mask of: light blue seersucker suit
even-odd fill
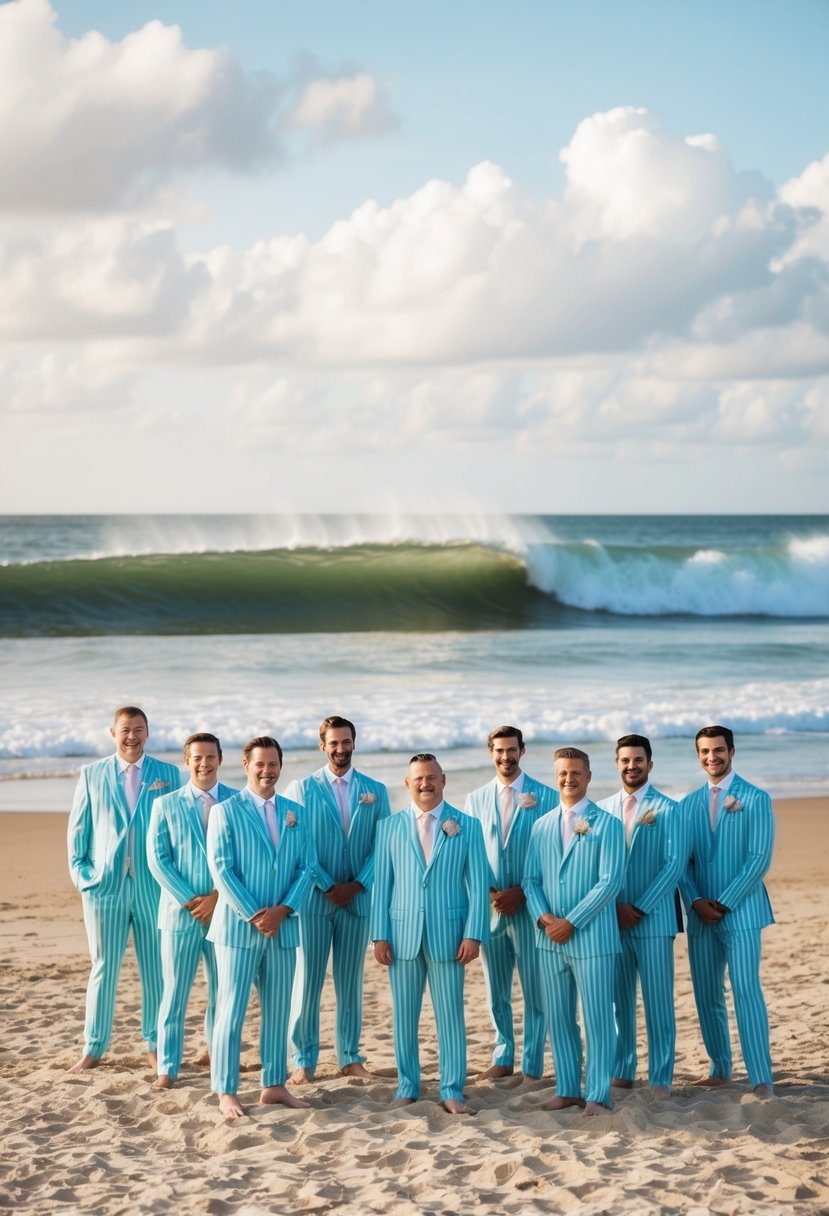
[[[711,1076],[731,1078],[732,1056],[724,992],[724,973],[727,965],[742,1053],[752,1087],[772,1083],[768,1014],[760,982],[761,930],[775,921],[763,879],[771,864],[775,831],[771,797],[735,773],[725,794],[720,795],[715,831],[710,830],[708,782],[681,800],[680,811],[686,821],[689,845],[688,862],[679,886],[688,914],[687,934],[691,972],[703,1040],[711,1062]],[[717,924],[704,924],[690,905],[698,898],[713,899],[730,909]],[[740,808],[729,811],[723,804],[732,797]]]
[[[212,1039],[217,983],[214,947],[207,939],[208,926],[198,921],[182,906],[197,896],[210,894],[214,887],[207,860],[207,840],[202,802],[191,782],[185,786],[156,800],[150,820],[148,843],[148,864],[161,889],[158,922],[161,938],[163,988],[158,1027],[158,1073],[176,1079],[182,1061],[186,1008],[200,958],[204,960],[208,999],[205,1021],[205,1035],[209,1049]],[[213,796],[217,802],[228,799],[239,791],[220,782]]]
[[[614,992],[616,1020],[616,1051],[613,1076],[633,1082],[637,1066],[636,1031],[636,1002],[637,978],[641,986],[648,1042],[648,1077],[650,1086],[670,1089],[674,1071],[676,1036],[674,996],[674,940],[677,930],[674,892],[686,858],[684,823],[676,802],[648,783],[635,792],[637,799],[636,817],[630,843],[626,845],[623,883],[616,902],[631,904],[645,915],[640,922],[620,932],[622,951],[617,958]],[[597,804],[623,824],[624,790]]]
[[[586,820],[587,833],[573,836],[565,852],[562,841],[560,808],[541,818],[532,830],[523,886],[534,924],[546,913],[569,920],[575,930],[566,944],[554,943],[540,927],[536,932],[542,994],[553,1050],[558,1096],[575,1097],[610,1106],[615,1033],[613,1013],[613,979],[620,946],[615,901],[621,887],[624,863],[624,832],[620,823],[589,800],[582,800],[576,818]],[[584,1093],[582,1089],[582,1044],[576,1013],[579,998],[584,1020],[587,1056]]]
[[[314,877],[304,909],[300,913],[300,947],[291,1016],[294,1065],[315,1071],[320,1051],[319,1032],[320,1001],[329,954],[333,952],[333,975],[336,997],[335,1044],[339,1067],[365,1061],[359,1050],[362,1021],[363,982],[370,912],[377,824],[390,815],[388,792],[383,784],[353,769],[348,784],[350,799],[350,825],[346,835],[336,795],[324,767],[287,787],[286,796],[305,806],[307,828],[313,840],[316,862]],[[364,888],[343,907],[336,907],[323,893],[335,884],[356,881]]]
[[[415,812],[411,806],[383,821],[378,829],[370,934],[374,941],[389,941],[393,955],[389,973],[393,1002],[394,1039],[398,1073],[397,1099],[420,1097],[418,1026],[427,975],[437,1028],[441,1101],[462,1099],[466,1073],[466,1037],[463,1001],[464,967],[455,960],[463,938],[484,942],[488,933],[488,868],[479,821],[442,802],[430,860],[427,866],[415,824]],[[459,830],[452,836],[444,829],[454,823]]]
[[[117,754],[85,766],[81,772],[69,818],[67,835],[70,873],[75,887],[80,891],[92,965],[87,991],[84,1054],[98,1058],[104,1054],[111,1037],[117,984],[128,935],[132,929],[141,982],[141,1033],[150,1051],[155,1051],[158,1014],[162,988],[158,919],[159,887],[147,864],[146,838],[153,801],[161,794],[177,789],[180,783],[179,768],[147,755],[143,755],[140,791],[131,817],[120,772],[125,763]],[[132,843],[132,865],[129,856],[130,839]]]
[[[287,1040],[291,992],[299,934],[299,911],[303,905],[312,879],[314,861],[312,846],[304,824],[304,808],[278,795],[274,801],[279,834],[276,849],[251,793],[247,789],[211,809],[207,834],[209,866],[219,897],[207,937],[215,946],[218,979],[218,993],[211,1054],[211,1081],[214,1092],[234,1095],[238,1088],[242,1030],[252,985],[257,985],[261,1014],[260,1044],[263,1087],[285,1084],[287,1073]],[[258,911],[285,904],[292,909],[274,937],[266,937],[250,922]]]
[[[544,1070],[545,1019],[540,990],[534,923],[526,905],[510,918],[491,910],[489,940],[482,948],[482,960],[492,1019],[497,1034],[492,1060],[493,1065],[513,1067],[515,1054],[515,1035],[512,1004],[513,975],[517,966],[524,1000],[524,1018],[522,1070],[525,1075],[541,1077]],[[502,785],[497,777],[468,795],[464,808],[481,822],[490,869],[489,886],[498,890],[521,886],[532,827],[539,819],[559,804],[559,792],[522,772],[523,783],[510,821],[506,842],[502,838],[498,792]],[[534,805],[520,805],[522,797],[534,800]]]

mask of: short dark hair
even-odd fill
[[[343,717],[336,715],[327,716],[320,724],[319,731],[320,742],[324,744],[326,734],[329,729],[350,729],[352,740],[356,744],[356,729],[353,723],[349,720]]]
[[[644,750],[648,761],[652,761],[652,749],[650,741],[646,736],[637,734],[628,734],[621,737],[617,740],[615,752],[617,759],[619,752],[622,748],[639,748]]]
[[[254,750],[258,748],[265,749],[276,749],[281,766],[283,755],[282,749],[279,743],[275,738],[268,736],[260,736],[251,739],[244,745],[243,752],[243,758],[248,759]]]
[[[565,759],[573,760],[577,759],[583,761],[588,771],[590,770],[590,764],[589,755],[584,751],[574,747],[566,746],[555,750],[553,757],[554,761]]]
[[[488,750],[492,750],[494,741],[499,738],[517,737],[519,749],[524,750],[524,744],[523,735],[521,729],[510,725],[505,724],[496,728],[489,733],[487,741]]]
[[[440,767],[439,762],[434,754],[423,752],[425,753],[418,753],[412,756],[409,761],[409,766],[416,763],[437,763]]]
[[[734,735],[731,729],[722,725],[711,725],[702,728],[698,731],[695,737],[695,747],[698,752],[698,742],[701,737],[708,738],[723,737],[729,750],[734,749]]]
[[[115,710],[113,717],[113,725],[122,717],[141,717],[149,730],[149,725],[147,715],[140,707],[134,706],[121,706]]]
[[[220,741],[216,735],[208,732],[197,732],[189,736],[185,741],[183,747],[183,755],[185,762],[188,760],[191,745],[197,743],[212,743],[216,746],[220,761],[222,758],[222,749]]]

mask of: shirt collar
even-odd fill
[[[496,787],[499,793],[502,788],[511,788],[517,796],[523,791],[525,773],[522,770],[512,783],[502,783],[496,776]]]
[[[567,809],[562,806],[562,814],[581,814],[586,810],[590,801],[586,795],[576,804],[571,808]]]
[[[439,819],[445,804],[445,800],[442,800],[440,804],[437,807],[430,811],[422,811],[413,803],[411,804],[411,808],[416,818],[423,816],[431,815],[435,820]]]
[[[354,770],[350,767],[344,774],[338,775],[333,773],[327,764],[323,770],[329,783],[333,786],[337,780],[341,780],[348,784],[350,783],[352,776]]]
[[[126,761],[116,752],[116,758],[120,774],[123,775],[131,765],[133,762]],[[134,764],[140,775],[142,771],[144,762],[146,757],[143,753],[142,755]]]
[[[217,781],[211,789],[206,791],[200,789],[194,785],[192,781],[187,784],[193,798],[199,800],[205,797],[205,795],[210,795],[214,801],[218,801],[218,796],[219,782]]]
[[[265,805],[266,800],[251,790],[249,786],[246,786],[245,792],[249,798],[253,801],[258,810],[262,811]],[[271,800],[275,804],[277,796],[275,792]]]
[[[724,792],[729,788],[733,780],[736,775],[733,769],[720,781],[714,781],[708,780],[708,785],[709,791],[715,784],[719,790]]]

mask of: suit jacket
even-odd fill
[[[481,827],[477,820],[445,803],[435,830],[432,857],[426,866],[411,806],[383,821],[378,828],[371,922],[372,939],[390,941],[395,958],[414,959],[422,947],[433,961],[454,960],[463,938],[486,941],[488,929],[488,869]],[[443,828],[452,820],[458,826],[457,834],[449,835]]]
[[[759,929],[774,922],[770,901],[762,879],[771,864],[775,830],[771,799],[766,792],[752,785],[735,773],[726,796],[735,798],[742,809],[730,811],[723,806],[726,799],[721,797],[715,831],[711,832],[709,814],[709,787],[707,783],[684,798],[680,805],[680,813],[684,816],[688,835],[688,857],[686,867],[680,881],[680,890],[688,912],[688,934],[700,933],[705,927],[690,906],[699,898],[715,899],[730,909],[720,924],[730,930]]]
[[[543,930],[537,928],[536,943],[539,948],[578,958],[618,953],[621,948],[614,902],[622,886],[625,842],[621,823],[590,801],[581,816],[587,823],[589,831],[582,835],[574,834],[565,852],[562,845],[560,808],[540,819],[532,830],[523,886],[532,918],[536,923],[545,912],[569,920],[576,928],[569,941],[563,945],[551,941]]]
[[[537,805],[530,807],[517,805],[513,813],[506,841],[501,841],[499,790],[501,783],[495,778],[472,792],[467,796],[465,810],[481,822],[490,871],[489,886],[500,890],[522,884],[531,831],[535,823],[545,814],[555,809],[559,802],[559,793],[524,773],[522,794],[534,797]],[[501,915],[491,909],[490,936],[496,936],[507,931],[512,918]]]
[[[306,914],[333,916],[337,909],[323,893],[336,883],[358,881],[365,889],[351,899],[344,909],[350,914],[367,917],[370,913],[376,831],[379,823],[390,816],[388,792],[383,784],[355,770],[350,778],[353,796],[349,834],[345,833],[336,794],[322,767],[302,780],[290,783],[286,795],[306,807],[306,826],[313,840],[316,861],[312,883],[304,910]]]
[[[67,835],[70,873],[76,889],[96,900],[119,897],[125,883],[130,830],[132,826],[134,875],[139,898],[157,898],[158,887],[148,868],[146,842],[151,810],[156,797],[179,788],[180,776],[178,768],[148,755],[144,757],[141,773],[142,781],[134,812],[131,817],[122,782],[117,754],[82,767],[69,818]]]
[[[304,903],[312,877],[314,861],[311,842],[304,824],[305,809],[281,796],[275,797],[275,810],[279,831],[278,847],[274,849],[267,829],[253,800],[245,790],[212,808],[208,824],[207,845],[208,865],[219,896],[208,934],[208,940],[225,945],[250,948],[262,941],[260,931],[250,923],[253,916],[263,908],[286,904],[293,913],[282,922],[275,940],[282,948],[296,948],[300,942],[298,914]],[[287,822],[289,815],[293,817],[292,826]]]
[[[676,936],[677,924],[674,892],[686,862],[687,850],[684,820],[675,801],[648,784],[639,805],[630,845],[626,845],[623,883],[616,901],[633,905],[646,914],[639,923],[626,930],[625,934],[635,937]],[[623,806],[624,792],[620,791],[597,804],[622,823],[624,833]]]
[[[176,933],[192,932],[195,925],[201,931],[201,924],[182,906],[198,895],[205,895],[213,890],[213,880],[208,867],[206,834],[201,801],[194,797],[190,784],[157,799],[152,809],[148,838],[148,865],[161,888],[159,908],[159,930]],[[239,792],[235,788],[219,784],[216,796],[217,803],[226,800]]]

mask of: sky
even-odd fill
[[[419,0],[418,5],[364,0],[158,0],[5,0],[0,20],[0,513],[440,511],[659,513],[827,512],[829,437],[829,4],[824,0],[625,0]]]

